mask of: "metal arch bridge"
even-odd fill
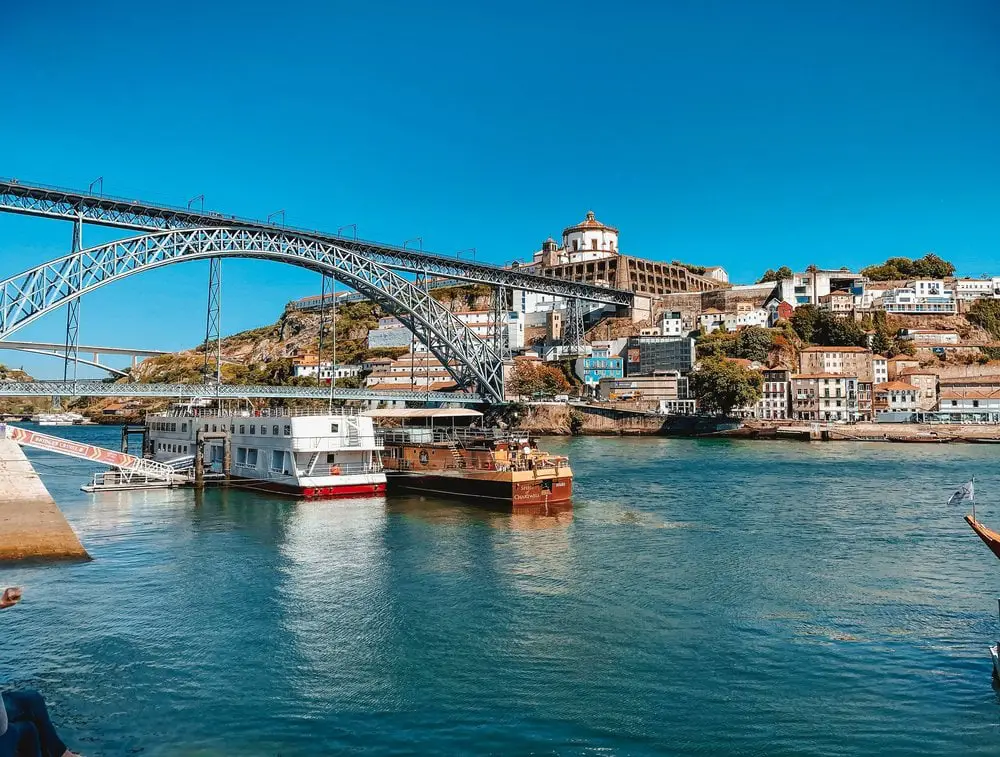
[[[87,381],[34,381],[28,382],[0,381],[0,396],[23,397],[81,396],[102,397],[158,397],[178,399],[235,399],[248,398],[312,399],[327,401],[332,397],[328,386],[293,386],[202,384],[152,384]],[[432,402],[466,404],[480,404],[484,399],[476,393],[459,392],[350,389],[336,388],[334,398],[339,400]]]
[[[171,230],[121,240],[77,251],[0,281],[0,339],[4,339],[19,328],[97,288],[137,273],[184,261],[230,257],[266,259],[297,265],[333,277],[380,303],[418,337],[449,371],[461,389],[474,388],[484,401],[504,402],[503,363],[498,353],[425,290],[356,251],[344,249],[341,245],[278,230],[246,228],[196,228]]]
[[[633,292],[548,277],[445,255],[358,239],[316,230],[302,229],[223,214],[176,207],[34,184],[25,184],[13,179],[0,179],[0,211],[39,216],[140,231],[218,227],[267,230],[336,245],[344,250],[356,253],[387,268],[549,294],[562,297],[630,307],[634,300]]]

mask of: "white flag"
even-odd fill
[[[950,505],[957,504],[965,500],[974,500],[974,482],[971,481],[964,484],[949,498],[948,503]]]

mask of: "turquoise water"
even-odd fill
[[[42,689],[66,739],[89,755],[310,755],[362,751],[367,754],[780,754],[811,755],[996,754],[1000,746],[1000,700],[991,685],[987,647],[1000,633],[996,617],[1000,565],[945,502],[952,488],[975,473],[982,497],[981,518],[1000,527],[1000,476],[993,447],[583,438],[546,440],[543,446],[571,457],[576,475],[576,511],[550,518],[489,513],[450,502],[418,499],[301,503],[236,491],[174,491],[89,495],[77,490],[92,470],[84,463],[45,454],[30,456],[95,560],[87,565],[3,568],[0,582],[25,586],[24,605],[1,614],[0,681]],[[118,429],[97,428],[65,433],[117,446]]]

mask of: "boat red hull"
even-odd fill
[[[330,499],[358,497],[383,496],[386,491],[386,483],[382,482],[367,484],[351,484],[314,487],[304,487],[275,482],[241,478],[233,476],[231,482],[233,486],[252,490],[272,492],[298,498],[309,499]]]

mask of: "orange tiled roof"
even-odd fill
[[[832,373],[818,373],[814,374],[798,374],[790,376],[793,380],[798,379],[826,379],[830,378],[841,379],[856,379],[856,377],[851,375]]]
[[[875,391],[918,391],[918,388],[910,384],[897,381],[888,382],[879,384],[874,387]]]
[[[614,233],[618,233],[618,229],[604,224],[596,220],[595,215],[592,211],[588,211],[584,220],[573,226],[568,227],[563,230],[564,235],[574,231],[585,230],[606,230]]]
[[[803,352],[810,352],[814,353],[823,352],[860,353],[865,353],[869,352],[868,348],[856,346],[845,346],[841,347],[833,346],[811,346],[800,351]]]

